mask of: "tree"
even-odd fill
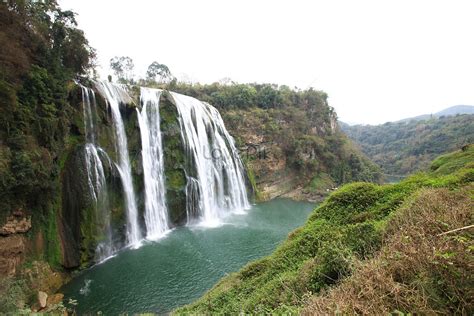
[[[116,56],[110,60],[110,67],[114,72],[117,77],[119,82],[124,83],[133,83],[134,72],[134,64],[132,58],[125,56],[118,57]]]
[[[171,82],[174,78],[169,69],[165,64],[161,64],[155,61],[153,63],[149,65],[146,75],[148,81],[154,81],[160,83],[167,83]]]
[[[281,97],[278,90],[273,86],[268,84],[265,84],[261,86],[261,87],[258,91],[256,97],[256,102],[259,107],[264,108],[274,108],[281,104]]]

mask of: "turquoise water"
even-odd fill
[[[234,215],[228,218],[225,225],[214,228],[183,227],[174,230],[161,240],[147,243],[137,250],[129,249],[121,252],[116,256],[103,263],[85,271],[64,287],[62,291],[65,295],[65,303],[70,297],[79,303],[74,309],[80,314],[102,312],[107,315],[125,313],[131,314],[143,312],[166,313],[177,307],[191,302],[201,296],[221,278],[228,273],[236,271],[248,262],[270,254],[287,235],[291,231],[305,222],[315,204],[282,199],[271,201],[255,205],[244,215]]]

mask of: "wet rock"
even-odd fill
[[[184,152],[184,146],[181,135],[178,118],[178,112],[172,97],[168,93],[163,93],[160,100],[160,106],[161,128],[163,140],[163,151],[165,167],[166,189],[166,198],[168,206],[169,218],[172,225],[184,225],[187,219],[186,204],[186,184],[187,184],[185,167],[187,164]]]
[[[83,213],[90,203],[89,189],[87,179],[85,158],[82,146],[78,146],[75,150],[70,153],[66,161],[62,174],[62,212],[59,223],[59,229],[62,251],[62,263],[65,268],[75,268],[80,265],[82,236],[81,233],[81,219],[85,217]]]

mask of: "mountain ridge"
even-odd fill
[[[412,172],[426,169],[430,161],[437,156],[474,142],[474,114],[465,114],[452,116],[442,116],[433,119],[390,122],[380,125],[360,125],[350,126],[340,122],[340,126],[346,135],[358,144],[362,150],[370,159],[381,167],[385,174],[394,175],[405,175]]]
[[[451,116],[469,114],[474,114],[474,106],[470,105],[455,105],[432,114],[424,114],[417,116],[403,119],[396,121],[395,122],[395,123],[402,122],[408,122],[414,120],[418,121],[425,120],[433,118],[439,118],[443,116]]]
[[[417,121],[428,120],[432,118],[439,118],[443,116],[451,116],[469,114],[474,114],[474,105],[455,105],[443,109],[437,112],[429,114],[423,114],[394,121],[388,121],[384,123],[377,124],[373,124],[355,123],[342,120],[338,121],[341,126],[374,126],[383,125],[389,123],[394,123],[409,122],[414,120]]]

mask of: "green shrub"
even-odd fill
[[[0,314],[13,314],[17,313],[19,309],[23,308],[28,303],[30,294],[26,281],[22,279],[6,278],[2,278],[0,281]]]
[[[354,183],[345,186],[329,196],[329,197],[312,215],[310,219],[323,218],[335,223],[341,224],[351,222],[354,215],[363,212],[373,205],[377,200],[379,196],[379,192],[376,185],[368,183]]]

